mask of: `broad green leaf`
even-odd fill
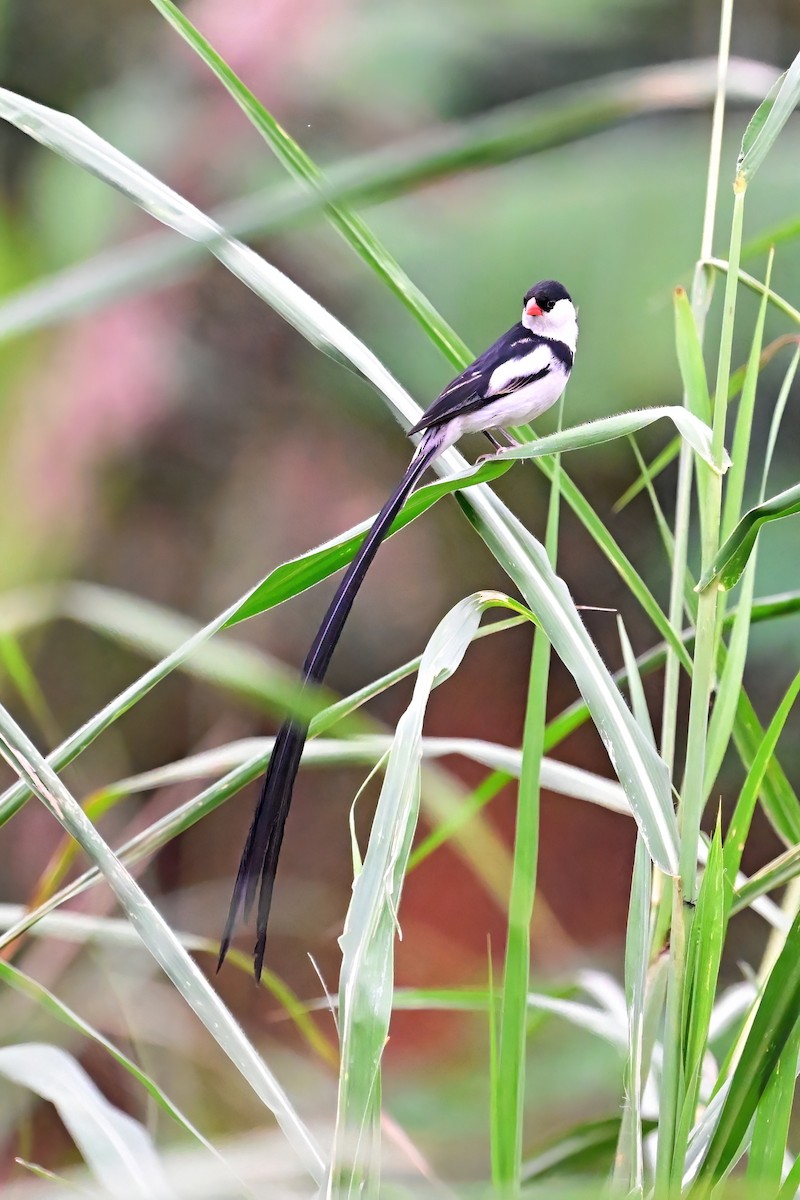
[[[748,184],[764,160],[800,100],[800,54],[798,54],[789,68],[776,82],[750,121],[744,134],[737,164],[737,172],[744,184]]]
[[[800,513],[800,483],[781,492],[749,510],[742,518],[720,549],[713,562],[698,584],[696,590],[703,591],[712,586],[727,590],[733,587],[741,577],[755,544],[758,533],[765,523]]]
[[[64,1124],[105,1196],[127,1200],[177,1197],[169,1185],[150,1135],[139,1122],[109,1103],[78,1062],[65,1051],[56,1046],[39,1042],[0,1047],[0,1073],[9,1081],[32,1091],[55,1105]]]

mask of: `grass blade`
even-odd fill
[[[755,545],[758,533],[765,523],[800,513],[800,483],[783,491],[755,506],[746,513],[726,540],[698,584],[695,591],[702,592],[713,586],[727,591],[738,582],[742,575]]]
[[[795,918],[780,954],[771,972],[757,1006],[751,1027],[722,1104],[718,1121],[700,1170],[699,1184],[710,1186],[722,1178],[733,1164],[753,1117],[786,1045],[796,1032],[800,1010],[800,913]]]
[[[651,66],[605,76],[512,104],[331,167],[323,197],[316,191],[299,194],[296,187],[273,188],[223,206],[213,215],[216,222],[240,237],[272,233],[318,216],[324,204],[378,203],[459,171],[472,171],[531,155],[595,134],[630,118],[656,112],[705,106],[714,94],[715,62],[708,59]],[[203,247],[165,232],[137,239],[19,290],[0,305],[0,341],[93,310],[101,305],[185,278],[203,259]],[[772,84],[777,72],[765,65],[742,59],[731,61],[728,79],[729,95],[756,102]]]
[[[539,544],[485,486],[473,488],[470,500],[460,499],[474,525],[521,590],[547,636],[583,691],[602,738],[608,748],[651,854],[667,874],[677,868],[677,833],[666,767],[643,739],[594,646],[563,583],[554,575]],[[207,246],[226,266],[263,297],[317,347],[340,361],[347,361],[374,384],[397,414],[413,421],[420,410],[379,361],[353,334],[271,265],[223,231],[203,213],[78,122],[0,88],[0,113],[44,144],[95,173],[131,197],[160,220]],[[464,467],[464,459],[451,448],[435,463],[440,474]],[[570,492],[564,479],[565,497]],[[715,447],[717,462],[722,456]]]
[[[224,1159],[214,1147],[173,1103],[154,1080],[100,1032],[83,1019],[44,986],[11,964],[0,959],[0,980],[62,1023],[99,1045],[134,1079],[140,1084],[165,1113],[181,1128],[204,1147],[223,1164]]]
[[[105,1195],[126,1200],[175,1197],[176,1193],[168,1184],[150,1135],[140,1123],[108,1102],[77,1061],[60,1047],[39,1043],[0,1047],[0,1073],[10,1081],[29,1089],[55,1105],[63,1122]]]
[[[412,701],[398,723],[361,873],[356,878],[340,944],[342,951],[339,997],[341,1060],[338,1107],[331,1171],[341,1195],[357,1195],[371,1177],[379,1107],[381,1060],[387,1037],[392,1004],[394,949],[399,902],[418,813],[422,723],[431,690],[457,670],[486,608],[505,601],[497,593],[479,593],[457,604],[437,627],[422,657]]]
[[[282,1088],[252,1047],[233,1018],[156,909],[113,854],[49,765],[6,710],[0,707],[0,752],[52,815],[80,844],[89,857],[99,869],[146,946],[188,1004],[263,1102],[274,1114],[286,1137],[312,1178],[321,1180],[324,1162],[312,1136],[293,1108]]]
[[[776,82],[752,118],[745,131],[737,164],[738,175],[747,185],[761,165],[800,100],[800,54],[798,54],[789,68]]]

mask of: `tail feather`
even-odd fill
[[[254,970],[256,981],[260,980],[265,952],[267,927],[279,855],[294,784],[308,732],[308,725],[291,718],[281,728],[276,739],[258,803],[241,858],[221,943],[218,971],[226,957],[238,917],[248,918],[258,890],[257,939],[254,951]],[[441,450],[442,436],[433,428],[424,438],[398,486],[383,506],[349,566],[324,617],[304,664],[302,682],[318,683],[322,681],[350,610],[368,569],[392,523],[423,472]]]

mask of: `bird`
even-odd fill
[[[429,465],[466,433],[483,432],[497,451],[503,447],[490,431],[496,430],[514,445],[506,428],[527,424],[552,406],[562,395],[573,367],[578,330],[576,309],[566,288],[556,280],[541,280],[525,293],[521,318],[446,386],[407,434],[421,436],[406,472],[376,517],[339,584],[305,660],[301,675],[302,684],[321,684],[348,615],[366,573],[392,523]],[[276,737],[259,798],[240,861],[221,942],[217,971],[225,961],[239,917],[248,919],[258,892],[253,968],[256,982],[260,981],[265,955],[267,928],[279,856],[294,785],[309,728],[307,722],[293,716],[284,723]]]

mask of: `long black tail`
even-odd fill
[[[265,950],[267,926],[278,860],[294,784],[308,732],[308,725],[290,718],[282,726],[276,739],[258,803],[241,858],[223,935],[217,970],[221,966],[229,948],[234,928],[240,913],[245,919],[249,916],[258,888],[257,937],[254,953],[255,979],[260,981]],[[441,450],[442,437],[439,430],[431,429],[426,434],[402,479],[379,513],[347,570],[326,613],[303,666],[302,682],[322,682],[352,605],[369,567],[396,516],[426,468]]]

